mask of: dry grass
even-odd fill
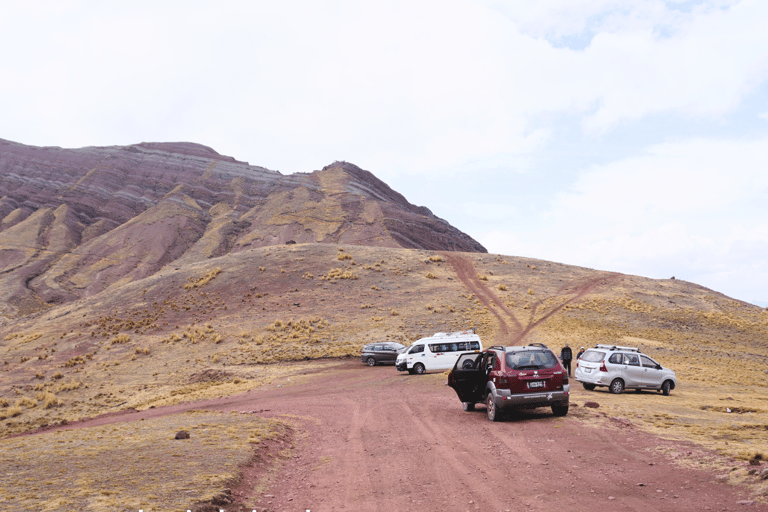
[[[221,272],[221,268],[217,267],[208,271],[203,275],[196,278],[190,277],[184,287],[185,290],[189,290],[202,287],[207,284],[217,276]]]
[[[742,458],[755,451],[765,433],[768,386],[768,314],[680,281],[656,281],[626,276],[612,283],[595,286],[586,297],[575,300],[576,287],[605,274],[593,270],[509,256],[458,254],[490,277],[481,283],[500,303],[485,303],[459,280],[451,265],[429,260],[432,252],[355,246],[356,267],[337,259],[338,247],[319,244],[298,245],[250,249],[215,260],[216,268],[225,269],[203,286],[184,288],[206,276],[197,264],[123,286],[31,318],[7,319],[0,332],[3,341],[0,379],[0,435],[7,435],[63,420],[72,420],[131,407],[142,408],[235,394],[273,381],[304,367],[301,361],[340,357],[357,358],[363,344],[384,340],[408,343],[420,337],[475,327],[486,345],[508,342],[498,322],[501,316],[512,334],[516,326],[499,305],[512,312],[523,327],[538,322],[524,341],[537,341],[559,350],[567,341],[573,347],[605,342],[640,346],[653,357],[676,370],[680,384],[670,397],[642,394],[574,393],[574,400],[596,399],[610,415],[628,418],[637,425],[672,438],[688,439],[719,450],[722,454]],[[196,382],[193,376],[212,368],[226,375],[217,381]],[[42,394],[35,407],[16,407],[17,400]],[[60,405],[45,409],[45,392],[55,394]],[[131,342],[111,344],[120,335]],[[56,388],[74,382],[72,389]],[[334,364],[314,360],[311,365]]]
[[[283,422],[258,418],[250,414],[203,412],[189,413],[132,423],[57,432],[38,436],[0,440],[4,469],[0,475],[0,502],[5,510],[187,510],[196,502],[210,499],[219,494],[224,486],[238,476],[238,466],[249,458],[254,445],[289,432],[288,426]],[[174,434],[180,430],[187,430],[192,437],[188,440],[174,440]]]

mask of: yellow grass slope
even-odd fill
[[[573,404],[597,400],[607,415],[630,419],[637,427],[691,440],[737,458],[768,457],[765,439],[768,431],[768,312],[681,280],[654,280],[517,257],[469,253],[439,253],[415,250],[320,244],[294,244],[250,249],[186,266],[175,261],[150,277],[114,286],[97,295],[22,318],[5,320],[0,327],[0,426],[3,436],[57,423],[133,407],[139,409],[235,393],[263,385],[316,359],[357,356],[365,343],[388,340],[404,343],[438,332],[475,328],[486,344],[542,342],[558,351],[566,341],[573,347],[610,343],[638,346],[677,373],[679,386],[668,398],[651,393],[615,395],[574,389]],[[209,474],[213,482],[225,478],[224,473]],[[5,446],[16,448],[18,441],[4,440]]]

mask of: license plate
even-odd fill
[[[584,372],[587,373],[591,373],[591,368],[584,368]]]
[[[545,384],[544,381],[533,381],[528,383],[528,387],[531,388],[543,388]]]

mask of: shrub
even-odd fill
[[[437,279],[437,276],[433,274],[430,272],[431,273],[427,273],[426,277],[430,279]]]
[[[44,396],[43,403],[43,408],[48,409],[58,407],[61,403],[57,397],[51,392],[46,392]]]
[[[434,262],[442,262],[443,260],[443,258],[439,255],[433,255],[428,258],[429,261]]]
[[[14,406],[1,411],[0,412],[0,420],[4,419],[18,416],[22,414],[22,407]]]
[[[114,345],[115,344],[122,344],[126,343],[130,341],[130,337],[128,335],[124,334],[119,334],[111,340],[110,344]]]
[[[530,295],[535,295],[535,291],[531,288],[529,288],[527,292]]]
[[[184,285],[184,289],[188,290],[201,287],[209,282],[221,272],[221,268],[218,267],[210,270],[202,276],[195,278],[189,278],[187,283]]]
[[[477,276],[479,280],[486,281],[488,280],[488,277],[485,275],[479,275]]]
[[[496,288],[501,291],[507,291],[508,289],[506,285],[501,284]]]
[[[335,268],[330,271],[327,275],[321,277],[321,279],[333,281],[337,279],[345,279],[354,280],[359,279],[357,275],[347,270],[339,268]]]
[[[33,399],[28,397],[23,397],[17,401],[15,405],[18,407],[22,407],[33,408],[37,406],[37,402]]]

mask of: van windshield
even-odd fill
[[[508,352],[506,356],[506,363],[508,367],[516,370],[533,369],[531,370],[548,369],[557,366],[558,362],[556,357],[551,351],[545,350],[527,350],[516,352]]]

